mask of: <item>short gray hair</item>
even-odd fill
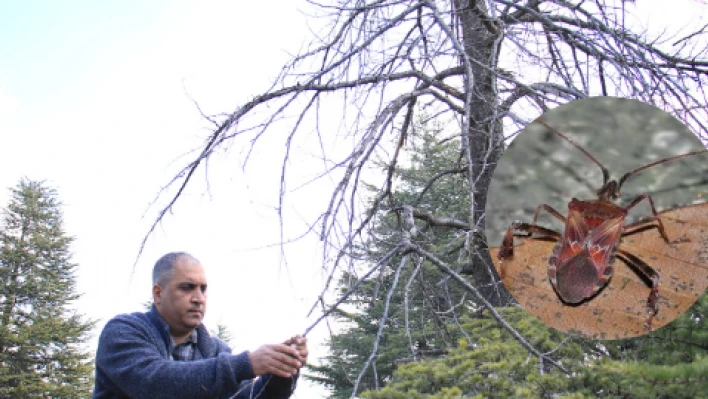
[[[198,263],[200,262],[192,255],[186,252],[172,252],[162,256],[154,265],[152,276],[153,285],[158,285],[163,286],[172,276],[174,266],[179,259],[185,257]]]

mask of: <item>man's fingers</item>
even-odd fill
[[[303,364],[306,363],[309,352],[307,349],[307,338],[305,337],[296,336],[295,339],[296,346],[295,347],[299,353],[300,357],[300,360]]]
[[[300,351],[300,359],[301,363],[305,363],[309,354],[309,351],[305,348]]]
[[[302,366],[302,362],[298,359],[300,354],[294,353],[296,354],[289,353],[275,353],[273,357],[280,362],[292,367],[296,368],[300,368]]]
[[[299,344],[297,343],[304,338],[299,335],[300,334],[296,334],[296,335],[290,338],[283,343],[286,345],[288,345]]]
[[[268,369],[268,373],[280,376],[281,377],[288,378],[297,373],[297,368],[290,367],[282,362],[276,361],[273,358],[273,362],[269,365]]]
[[[277,357],[280,356],[285,356],[280,354],[276,354],[265,359],[262,371],[262,374],[269,373],[283,377],[287,378],[297,373],[298,368],[287,363],[283,361],[284,360]]]
[[[302,344],[297,344],[303,341],[296,336],[293,340],[293,345],[280,344],[266,345],[249,354],[254,372],[257,375],[269,373],[287,378],[296,374],[306,361],[307,353],[306,347]]]
[[[306,360],[302,356],[301,352],[295,347],[282,344],[276,344],[278,345],[273,345],[273,349],[276,351],[286,355],[297,360],[302,364]],[[296,367],[302,367],[301,366]]]
[[[284,342],[284,344],[290,346],[294,345],[298,346],[305,345],[307,341],[307,337],[302,337],[298,334],[297,333],[294,337],[290,338]]]

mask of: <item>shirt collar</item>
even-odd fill
[[[191,343],[196,345],[198,341],[198,334],[197,329],[195,329],[191,332],[193,333],[182,343]]]
[[[169,338],[173,346],[174,346],[174,340],[170,333],[170,328],[168,324],[162,317],[156,307],[153,303],[149,312],[153,314],[154,317],[157,321],[163,331],[166,335],[165,336]],[[195,328],[192,333],[187,339],[184,343],[190,342],[196,345],[198,342],[198,331],[197,333],[198,328]]]

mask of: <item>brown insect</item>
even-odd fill
[[[599,161],[572,139],[550,126],[540,118],[535,121],[569,142],[600,168],[603,175],[603,184],[596,192],[598,200],[580,200],[573,198],[568,205],[568,217],[546,204],[541,204],[536,209],[532,223],[515,222],[507,230],[498,253],[499,261],[514,259],[513,237],[535,237],[557,241],[549,260],[548,279],[559,297],[565,304],[576,305],[591,299],[608,283],[614,272],[614,261],[617,256],[645,281],[649,283],[650,289],[647,300],[648,317],[644,326],[650,331],[653,318],[658,311],[660,275],[642,259],[622,248],[620,244],[621,238],[649,229],[656,229],[666,245],[671,243],[650,194],[642,194],[633,199],[627,206],[622,207],[614,203],[619,199],[621,186],[633,176],[650,167],[698,154],[706,154],[708,150],[696,151],[659,160],[627,172],[618,181],[609,179],[609,172]],[[653,215],[645,220],[626,225],[625,221],[629,210],[645,200],[649,202]],[[541,209],[565,223],[563,234],[536,224]]]

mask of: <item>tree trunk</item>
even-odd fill
[[[501,282],[492,263],[487,247],[485,233],[485,209],[487,198],[487,193],[494,169],[503,151],[503,136],[501,118],[497,113],[497,95],[495,91],[495,79],[496,55],[501,32],[489,17],[485,2],[472,0],[455,0],[455,7],[462,32],[462,42],[465,53],[471,63],[472,75],[472,94],[469,113],[468,136],[470,172],[468,176],[472,193],[470,216],[471,226],[471,236],[468,249],[472,257],[471,263],[461,272],[472,275],[475,285],[489,302],[495,306],[508,305],[511,297]]]

